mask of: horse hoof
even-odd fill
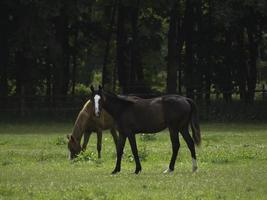
[[[195,166],[192,168],[192,172],[196,172],[198,168],[199,167]]]
[[[168,168],[169,169],[163,170],[165,171],[162,173],[167,174],[173,173],[174,170],[172,170]]]
[[[120,170],[113,170],[111,174],[114,175],[120,172]]]
[[[135,173],[136,174],[140,174],[141,172],[141,170],[135,170],[134,174]]]

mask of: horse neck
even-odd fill
[[[121,101],[118,97],[107,94],[105,95],[106,99],[103,103],[103,108],[115,119],[117,119],[119,116],[121,112],[126,106],[126,105],[122,103],[122,99]]]
[[[89,101],[87,101],[83,108],[80,112],[76,120],[73,128],[72,135],[78,142],[80,142],[84,131],[85,127],[82,126],[85,124],[84,121],[85,120],[91,116],[92,106],[91,101],[90,103],[90,99]]]
[[[82,127],[81,127],[79,118],[79,116],[75,122],[72,132],[72,136],[79,142],[80,142],[82,137],[83,131]]]
[[[93,110],[92,106],[93,106],[92,102],[89,100],[88,100],[83,107],[81,111],[81,112],[85,112],[89,115],[91,115],[91,114]]]

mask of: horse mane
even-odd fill
[[[131,104],[135,103],[136,101],[137,100],[141,98],[134,96],[121,95],[117,95],[111,92],[107,91],[103,91],[104,95],[105,95],[113,99],[120,101],[121,103],[128,104],[128,105]]]
[[[92,105],[92,101],[91,103],[90,98],[84,105],[81,111],[85,111],[88,112],[88,110]]]
[[[85,127],[82,126],[82,121],[83,123],[85,119],[86,121],[88,117],[89,118],[91,114],[89,109],[91,108],[92,104],[90,100],[88,100],[84,105],[82,109],[80,111],[75,121],[72,132],[72,136],[74,136],[78,141],[79,143],[80,141]]]

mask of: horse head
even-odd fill
[[[91,98],[92,103],[93,101],[93,112],[96,117],[100,117],[102,109],[102,103],[103,99],[102,88],[100,85],[98,90],[95,90],[93,86],[90,87],[92,93]]]
[[[71,136],[67,135],[68,141],[69,139],[68,144],[68,148],[70,152],[70,156],[69,157],[71,160],[77,157],[79,153],[80,153],[82,149],[78,141],[71,135],[69,135]]]

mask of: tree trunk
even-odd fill
[[[126,9],[120,0],[119,1],[118,9],[117,26],[117,67],[118,79],[121,90],[122,88],[122,93],[128,93],[129,89],[129,78],[130,80],[129,73],[129,67],[127,64],[127,58],[126,56],[128,52],[126,45],[126,34],[125,25]]]
[[[220,78],[222,79],[222,83],[221,88],[222,86],[223,97],[226,102],[230,102],[232,99],[232,91],[233,87],[232,82],[232,76],[231,74],[233,62],[232,55],[233,54],[232,49],[232,40],[231,36],[232,30],[230,29],[231,30],[226,30],[225,37],[225,48],[226,46],[224,62],[221,76]]]
[[[132,31],[131,53],[130,57],[131,61],[130,81],[132,93],[133,92],[143,93],[146,92],[146,88],[144,82],[144,77],[143,68],[141,60],[142,60],[142,55],[139,50],[140,50],[140,44],[138,34],[139,36],[138,27],[139,12],[140,6],[140,0],[136,0],[136,4],[135,5],[132,9],[131,23]]]
[[[56,40],[59,44],[60,57],[55,61],[54,80],[54,95],[59,96],[64,96],[67,94],[69,86],[70,74],[70,55],[69,36],[68,23],[68,19],[66,11],[66,9],[63,5],[63,7],[61,10],[60,16],[57,18],[56,23]]]
[[[112,74],[114,70],[113,70],[110,68],[111,66],[108,67],[109,61],[110,43],[112,37],[114,22],[115,24],[115,19],[117,7],[117,1],[119,0],[114,0],[113,3],[112,11],[111,16],[110,22],[106,39],[106,46],[104,54],[103,68],[102,71],[102,85],[104,88],[109,87],[108,89],[112,89],[113,88],[112,84],[113,84],[112,78]]]
[[[249,45],[249,67],[248,86],[248,101],[251,103],[253,103],[255,95],[255,91],[257,78],[257,71],[256,64],[258,53],[258,45],[256,40],[255,35],[250,28],[249,26],[247,30]]]
[[[247,82],[246,84],[247,71],[246,58],[245,54],[244,37],[244,29],[243,27],[238,31],[237,36],[237,50],[238,54],[237,59],[237,78],[239,89],[240,100],[245,101],[246,101],[246,88]]]
[[[5,97],[8,95],[7,72],[9,56],[8,41],[8,36],[7,29],[3,29],[0,33],[0,98]],[[6,27],[1,25],[0,25],[0,27]],[[1,100],[3,100],[2,98]]]
[[[77,57],[78,47],[78,27],[76,27],[74,31],[75,31],[74,34],[74,45],[72,53],[72,90],[71,88],[72,92],[71,91],[72,95],[75,95],[76,78],[77,64],[77,59],[78,55]]]
[[[194,98],[193,87],[193,63],[194,65],[193,56],[194,52],[193,51],[193,28],[194,22],[193,18],[194,12],[193,14],[194,5],[192,2],[192,0],[188,0],[186,1],[185,20],[185,48],[186,46],[185,53],[185,79],[186,95],[187,97]]]
[[[75,95],[76,78],[77,64],[77,54],[78,53],[74,52],[72,58],[73,58],[73,62],[72,77],[72,90],[71,88],[72,92],[71,91],[72,95]]]
[[[52,94],[52,67],[50,63],[47,63],[46,66],[46,101],[47,105],[49,105],[50,106],[52,102],[52,98],[51,100]]]
[[[65,17],[66,22],[65,20],[64,23],[64,29],[62,45],[63,47],[63,78],[62,93],[63,95],[67,95],[69,89],[70,75],[70,53],[69,38],[68,21]]]
[[[23,84],[24,86],[23,79],[23,74],[27,75],[26,74],[28,73],[23,72],[23,69],[25,65],[25,61],[24,56],[23,56],[21,51],[19,49],[15,54],[15,65],[16,87],[16,95],[19,96],[20,96],[22,88]]]
[[[168,37],[168,48],[167,67],[167,93],[176,93],[177,85],[177,76],[178,62],[177,57],[178,53],[177,40],[177,35],[178,15],[178,8],[177,10],[178,2],[175,0],[174,0],[173,5],[170,12],[170,19]]]
[[[194,69],[195,73],[194,74],[194,87],[196,90],[196,97],[198,101],[202,101],[203,97],[202,91],[203,85],[203,81],[204,69],[203,71],[204,63],[204,54],[203,50],[204,48],[207,44],[202,41],[204,41],[203,26],[202,21],[203,15],[202,4],[202,0],[199,0],[195,2],[195,14],[194,18],[195,24],[194,32],[195,32],[194,42],[196,47],[195,50],[195,62]]]
[[[212,57],[213,51],[212,53],[212,49],[214,49],[213,35],[214,29],[213,20],[213,16],[214,4],[213,0],[208,0],[208,20],[209,26],[208,35],[206,35],[207,39],[205,41],[211,40],[210,41],[208,44],[205,45],[208,45],[207,52],[207,62],[205,68],[205,101],[208,109],[209,109],[210,101],[210,95],[212,72],[212,68],[210,67],[214,65]],[[209,113],[209,110],[208,111]]]

